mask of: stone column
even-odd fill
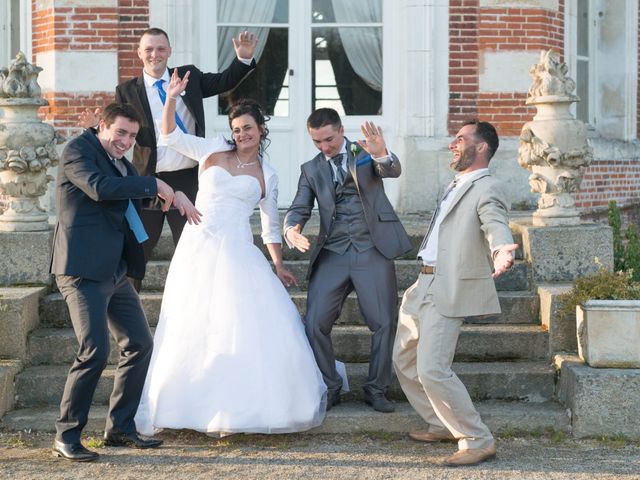
[[[0,68],[0,192],[7,206],[0,216],[0,284],[9,285],[42,283],[50,283],[49,262],[52,237],[52,230],[48,222],[48,213],[40,206],[40,197],[47,192],[47,185],[54,178],[47,173],[48,168],[56,165],[58,161],[56,146],[62,139],[51,126],[40,121],[37,116],[39,107],[49,104],[41,95],[40,88],[37,81],[38,75],[42,69],[29,63],[21,51],[7,68]]]
[[[47,184],[54,178],[47,174],[47,169],[59,162],[55,144],[62,140],[56,133],[53,127],[40,121],[37,114],[39,108],[49,103],[41,97],[37,77],[42,69],[27,62],[25,55],[20,51],[9,67],[0,69],[0,194],[5,196],[7,208],[0,216],[0,231],[11,232],[44,231],[49,229],[47,212],[40,206],[39,198],[47,192]]]

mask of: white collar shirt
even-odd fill
[[[194,167],[198,165],[195,161],[183,155],[164,146],[158,146],[157,151],[156,172],[173,171]],[[147,96],[153,120],[156,138],[160,138],[163,108],[164,108],[157,89],[154,85],[158,79],[154,78],[143,71],[143,77]],[[176,100],[176,111],[180,119],[189,133],[195,136],[195,120],[193,116],[189,111],[180,95]],[[165,93],[170,80],[169,72],[167,69],[162,77]]]
[[[348,172],[347,167],[347,159],[346,140],[344,140],[342,146],[337,155],[341,154],[343,159],[342,162],[341,167],[345,174]],[[325,156],[325,158],[328,162],[332,169],[333,173],[333,177],[336,178],[337,167],[335,163],[331,159],[332,157]]]
[[[437,214],[427,240],[426,246],[418,253],[418,257],[420,257],[424,265],[436,266],[438,245],[438,237],[440,225],[448,212],[457,194],[462,186],[484,174],[488,173],[489,168],[482,168],[463,175],[457,175],[455,178],[456,183],[454,187],[441,202],[437,210]]]

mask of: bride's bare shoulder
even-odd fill
[[[203,164],[203,171],[212,166],[220,166],[226,168],[234,158],[234,150],[212,153]]]

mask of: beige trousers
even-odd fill
[[[428,430],[443,433],[449,430],[458,440],[459,449],[480,448],[490,447],[494,442],[493,436],[478,414],[465,387],[451,368],[463,318],[446,317],[439,314],[435,307],[432,292],[433,275],[421,274],[416,282],[405,292],[400,309],[398,326],[393,351],[393,364],[401,386],[411,405],[429,425]]]

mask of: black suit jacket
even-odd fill
[[[357,187],[364,211],[366,221],[373,243],[380,253],[390,260],[411,250],[411,242],[384,191],[382,177],[398,177],[401,172],[400,162],[394,154],[392,164],[382,164],[374,162],[366,152],[362,150],[355,158],[351,152],[352,143],[347,140],[348,167]],[[323,154],[319,153],[316,157],[302,165],[296,195],[285,217],[284,223],[285,227],[294,227],[297,223],[303,227],[310,216],[314,205],[314,200],[317,200],[320,219],[320,231],[316,242],[312,249],[308,277],[312,273],[314,264],[330,233],[335,219],[335,189],[332,178],[331,167]]]
[[[106,280],[113,276],[122,257],[127,262],[128,276],[141,279],[144,275],[145,264],[142,247],[136,240],[125,219],[125,214],[129,200],[156,196],[157,192],[156,178],[138,176],[137,171],[127,159],[122,159],[127,168],[127,176],[123,177],[106,153],[93,129],[87,129],[84,133],[70,141],[64,149],[58,168],[56,187],[56,204],[57,220],[54,236],[50,273],[63,274],[82,277],[98,281]],[[134,205],[140,211],[140,200],[134,200]]]
[[[196,66],[190,65],[177,67],[179,76],[183,78],[187,71],[191,72],[185,92],[182,99],[195,120],[197,137],[205,137],[205,119],[203,103],[203,99],[231,90],[240,83],[245,76],[255,67],[255,60],[248,66],[235,57],[230,66],[221,73],[203,73]],[[155,133],[154,123],[147,96],[143,76],[139,76],[122,83],[116,87],[116,101],[120,103],[129,103],[137,110],[144,120],[136,138],[132,160],[141,175],[151,175],[155,173],[157,157],[156,152],[157,139]]]

